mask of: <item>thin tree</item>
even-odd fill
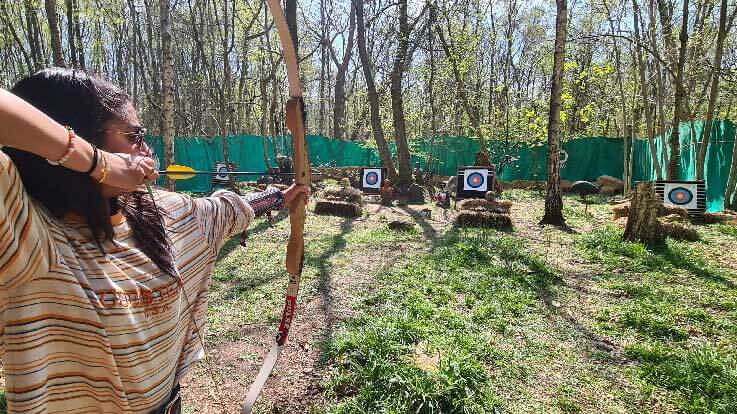
[[[165,148],[164,167],[174,163],[174,104],[173,71],[172,36],[169,0],[159,0],[161,35],[162,83],[162,134]],[[167,186],[173,189],[173,180],[167,180]]]
[[[697,180],[703,180],[705,176],[705,159],[710,135],[712,127],[720,77],[720,71],[723,53],[724,42],[737,14],[737,7],[728,19],[727,0],[721,0],[719,23],[713,66],[710,72],[711,79],[710,92],[706,120],[697,159]]]
[[[49,27],[50,41],[52,50],[52,54],[54,66],[61,67],[66,67],[66,63],[62,51],[61,36],[58,21],[57,8],[55,0],[45,0],[45,8]]]
[[[663,174],[660,162],[657,155],[657,150],[654,138],[655,127],[652,117],[652,106],[650,99],[649,83],[646,76],[646,69],[642,54],[643,47],[640,35],[641,15],[637,0],[632,0],[633,10],[633,23],[635,39],[635,50],[636,62],[639,76],[640,86],[644,109],[646,124],[648,145],[652,162],[655,168],[657,178],[662,180]]]
[[[336,51],[331,41],[328,44],[330,55],[337,68],[335,87],[335,99],[333,115],[333,138],[345,139],[346,92],[345,91],[347,74],[352,55],[354,44],[355,22],[355,10],[352,6],[349,15],[349,20],[348,37],[342,60],[339,61]]]
[[[686,57],[686,53],[688,42],[688,19],[689,13],[688,0],[683,0],[682,17],[681,29],[679,35],[679,41],[680,41],[675,82],[674,104],[672,130],[669,141],[670,155],[667,171],[667,179],[672,180],[678,178],[678,172],[680,160],[680,142],[679,125],[684,112],[685,89],[683,83]]]
[[[567,0],[556,0],[556,27],[553,69],[551,84],[550,109],[548,124],[548,150],[547,171],[548,175],[546,193],[545,212],[540,224],[564,225],[562,195],[560,181],[560,137],[561,121],[560,117],[563,75],[567,29]]]
[[[406,122],[404,110],[404,98],[403,94],[402,81],[406,67],[406,63],[409,46],[409,39],[411,31],[408,16],[408,4],[407,0],[397,0],[399,26],[398,39],[392,70],[390,74],[392,111],[392,116],[397,153],[398,172],[399,174],[398,184],[410,184],[412,180],[409,149],[407,139]]]
[[[356,10],[357,40],[359,51],[359,55],[366,83],[371,115],[371,121],[372,131],[383,166],[387,168],[388,177],[392,180],[396,180],[397,173],[390,153],[388,144],[385,138],[381,121],[379,94],[376,85],[373,70],[373,66],[368,51],[366,41],[366,26],[364,20],[364,4],[363,0],[353,0],[353,6]]]

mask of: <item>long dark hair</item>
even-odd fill
[[[112,200],[104,199],[97,185],[90,176],[63,167],[51,165],[40,156],[17,149],[4,147],[5,151],[17,167],[25,187],[29,194],[59,218],[68,213],[78,214],[85,219],[98,245],[102,250],[101,240],[114,240],[114,233],[110,218],[111,213],[118,209],[124,214],[142,250],[162,271],[173,275],[175,271],[170,241],[164,230],[162,216],[152,201],[141,192],[133,192]],[[59,123],[73,129],[76,134],[102,149],[105,145],[104,126],[109,120],[126,120],[125,108],[131,101],[129,96],[119,88],[103,79],[83,71],[63,68],[47,68],[19,80],[10,91],[28,102]]]

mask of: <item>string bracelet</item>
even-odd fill
[[[88,175],[92,174],[95,170],[98,164],[98,149],[93,145],[95,144],[89,144],[92,146],[93,152],[93,158],[91,166],[91,167],[83,174]]]

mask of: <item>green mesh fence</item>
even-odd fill
[[[562,179],[573,181],[580,180],[592,181],[604,174],[619,178],[623,177],[623,140],[603,137],[587,137],[564,142],[562,146],[569,158],[561,172]],[[472,165],[480,146],[478,141],[466,137],[444,136],[431,139],[419,139],[410,142],[412,166],[418,161],[423,169],[428,163],[437,175],[454,176],[458,167]],[[723,209],[723,195],[726,185],[735,137],[735,125],[728,121],[714,121],[706,159],[707,205],[710,212]],[[311,135],[307,137],[310,161],[313,166],[378,166],[380,162],[377,149],[354,142]],[[518,159],[512,164],[507,166],[498,174],[501,180],[546,180],[547,145],[511,147],[500,141],[491,141],[489,151],[493,162],[497,162],[506,154]],[[241,171],[265,172],[264,144],[270,165],[274,166],[274,144],[282,152],[291,153],[291,138],[278,136],[274,141],[253,135],[239,135],[226,137],[230,161],[236,163]],[[177,164],[187,165],[199,170],[212,171],[216,161],[223,159],[222,137],[209,138],[175,138],[175,159]],[[695,175],[695,163],[701,134],[704,126],[703,122],[680,124],[681,148],[680,179],[692,179]],[[652,180],[656,177],[651,161],[647,140],[637,139],[634,144],[633,181]],[[192,179],[175,183],[178,190],[197,192],[211,191],[211,177],[198,176]],[[147,137],[147,141],[158,154],[164,154],[161,137]],[[662,138],[658,137],[656,141],[658,156],[662,159],[664,147]],[[238,176],[239,181],[253,181],[259,176]],[[395,147],[390,144],[390,150],[395,154]]]
[[[722,211],[724,203],[723,197],[728,178],[735,141],[735,124],[729,121],[713,121],[705,161],[705,174],[708,211]],[[680,124],[679,131],[681,153],[679,167],[679,179],[692,180],[696,178],[696,163],[705,122],[701,121]],[[643,139],[635,142],[635,151],[633,163],[633,181],[639,181],[654,180],[658,178],[653,164],[648,141]],[[660,136],[655,138],[656,153],[664,175],[667,167],[667,163],[663,156],[670,155],[667,140]]]

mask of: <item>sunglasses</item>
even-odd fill
[[[139,126],[133,128],[133,132],[132,130],[127,132],[121,131],[99,130],[98,132],[104,132],[117,133],[123,135],[125,135],[128,140],[130,144],[140,146],[143,144],[147,131],[147,129]]]

